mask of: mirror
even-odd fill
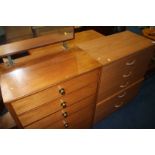
[[[62,42],[66,42],[64,41],[70,40],[74,38],[74,27],[68,26],[2,26],[0,28],[0,56],[1,58],[11,56],[17,53],[19,53],[23,51],[47,45]],[[65,43],[64,46],[65,48]]]

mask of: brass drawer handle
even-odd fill
[[[66,112],[62,112],[62,115],[64,118],[68,117],[68,113]]]
[[[118,98],[122,98],[126,96],[126,92],[123,92],[123,94],[118,96]]]
[[[135,64],[136,60],[134,60],[130,62],[126,62],[127,67],[128,66],[131,66]]]
[[[62,100],[61,101],[60,106],[61,104],[62,108],[66,108],[67,106],[68,105],[65,103],[68,103]]]
[[[131,76],[132,74],[131,70],[128,74],[123,74],[123,78],[126,78]]]
[[[123,85],[120,85],[120,88],[124,88],[128,86],[129,82],[125,82],[127,83]]]
[[[122,102],[119,104],[115,104],[114,107],[117,108],[121,107],[124,103]]]
[[[61,95],[65,95],[65,89],[64,88],[60,88],[59,91],[59,92]]]
[[[66,122],[64,122],[64,127],[67,128],[69,127],[69,124]]]

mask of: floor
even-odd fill
[[[7,129],[14,128],[16,126],[15,122],[9,112],[7,112],[2,116],[0,118],[0,129]]]
[[[153,74],[146,79],[140,89],[138,96],[123,108],[115,112],[108,117],[102,121],[94,125],[94,129],[150,129],[155,128],[155,74]]]

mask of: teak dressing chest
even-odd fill
[[[65,50],[63,48],[60,44],[47,46],[29,50],[30,55],[16,60],[15,66],[11,68],[7,68],[4,66],[0,66],[1,74],[1,89],[3,100],[6,106],[17,124],[18,128],[91,128],[93,124],[101,120],[130,101],[137,93],[143,80],[144,75],[153,53],[154,47],[150,40],[127,31],[108,36],[104,36],[94,31],[93,30],[77,33],[74,40],[68,41],[69,49]]]

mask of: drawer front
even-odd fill
[[[146,70],[151,58],[152,53],[150,51],[148,52],[146,51],[123,59],[104,67],[103,66],[102,72],[99,89],[98,97],[97,101],[99,102],[105,99],[115,93],[127,87],[131,84],[135,82],[139,79],[142,78],[145,73]]]
[[[24,126],[29,124],[33,122],[41,119],[47,116],[60,110],[64,110],[65,111],[71,108],[69,108],[72,104],[76,105],[74,104],[78,105],[79,108],[83,106],[80,101],[92,95],[96,96],[95,95],[96,93],[97,83],[93,83],[89,85],[88,86],[76,91],[72,92],[72,93],[54,101],[44,104],[23,114],[21,115],[19,115],[19,119],[22,125]],[[83,101],[82,103],[84,103]]]
[[[39,92],[35,94],[24,98],[19,100],[12,103],[12,105],[17,115],[19,115],[23,113],[39,106],[45,103],[50,102],[60,97],[65,96],[70,93],[81,88],[86,86],[91,83],[97,83],[98,80],[99,70],[95,70],[95,71],[90,72],[80,76],[67,81],[59,84],[43,91]],[[63,95],[61,95],[59,91],[60,89],[64,91],[61,91],[62,94],[65,90],[65,94]],[[60,88],[64,88],[64,90],[62,89]]]
[[[76,122],[78,122],[84,120],[87,115],[92,119],[93,113],[91,111],[94,109],[95,103],[95,96],[91,96],[69,107],[64,110],[61,110],[45,118],[33,123],[33,124],[27,126],[24,128],[54,128],[55,124],[59,124],[60,121],[61,123],[61,127],[62,125],[64,128],[64,124],[62,122],[65,122],[69,120],[70,125],[71,124],[75,121]],[[67,112],[67,117],[64,117],[63,113]],[[87,112],[84,110],[86,112],[83,112],[83,108],[84,109],[88,109]],[[89,114],[91,113],[91,117]],[[72,118],[74,118],[74,121],[73,120]]]
[[[125,104],[131,100],[135,95],[136,97],[136,95],[138,91],[140,86],[143,79],[140,80],[133,84],[123,91],[121,91],[118,93],[117,93],[111,97],[106,100],[103,101],[98,103],[96,106],[95,116],[94,119],[94,123],[95,123],[102,120],[103,119],[113,112],[120,108]]]
[[[49,126],[48,125],[48,129],[90,129],[92,125],[92,118],[93,112],[91,111],[90,110],[88,114],[88,111],[84,109],[84,110],[80,112],[73,115],[67,120],[58,121],[58,122]],[[79,115],[85,115],[85,112],[87,112],[87,116],[86,116],[82,119],[77,119],[81,116]],[[67,127],[66,125],[67,123]]]
[[[50,129],[87,129],[91,128],[92,124],[93,114],[93,108],[87,107],[84,109],[83,109],[80,111],[76,113],[67,119],[66,120],[62,120],[48,126],[47,128]]]

